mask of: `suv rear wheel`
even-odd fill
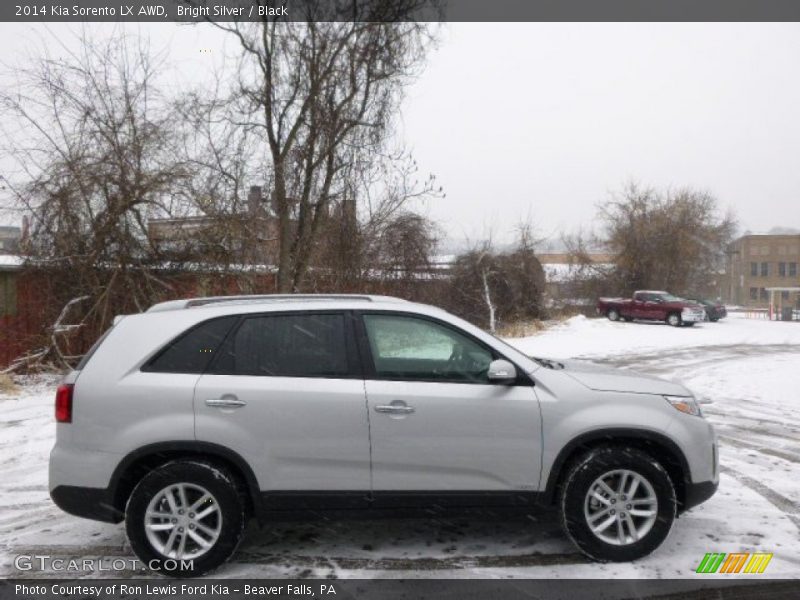
[[[677,504],[674,488],[669,476],[661,465],[642,451],[627,447],[606,447],[593,450],[576,462],[570,470],[562,490],[561,505],[563,525],[567,534],[583,553],[594,559],[602,561],[626,561],[638,559],[652,552],[666,539],[675,518]]]
[[[208,462],[184,460],[170,462],[148,473],[133,490],[126,509],[126,531],[133,550],[147,568],[175,577],[196,576],[218,567],[232,555],[242,538],[245,522],[245,506],[234,478],[225,470]]]

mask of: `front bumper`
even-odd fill
[[[704,310],[684,309],[681,314],[681,318],[682,322],[694,323],[706,321],[706,314]]]
[[[692,508],[704,502],[713,496],[717,490],[719,485],[718,481],[708,481],[697,483],[686,483],[684,503],[681,507],[681,512]]]
[[[710,424],[706,424],[711,435],[710,454],[710,459],[700,473],[700,477],[704,478],[710,475],[710,479],[703,481],[694,482],[687,479],[684,485],[684,494],[683,501],[679,507],[679,512],[681,513],[694,507],[704,502],[713,496],[718,489],[719,481],[719,454],[718,443],[716,434]]]

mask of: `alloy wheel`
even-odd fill
[[[145,515],[145,531],[148,540],[155,550],[165,557],[176,559],[193,559],[205,555],[219,539],[222,528],[222,515],[219,504],[214,496],[202,486],[189,483],[177,483],[168,486],[154,495],[147,507]]]
[[[607,472],[596,479],[589,487],[584,504],[584,516],[589,527],[596,537],[609,544],[620,546],[636,543],[647,535],[655,523],[658,512],[658,500],[652,484],[644,477],[633,471],[620,469]]]

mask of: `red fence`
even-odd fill
[[[12,284],[14,289],[13,298],[5,305],[5,315],[0,314],[0,368],[9,365],[13,360],[46,344],[52,327],[65,302],[63,290],[56,290],[57,280],[63,280],[44,270],[29,270],[3,274],[13,278]],[[176,273],[162,278],[173,288],[162,300],[199,296],[243,293],[231,275],[211,274]],[[80,354],[86,351],[101,332],[89,324],[70,335],[66,349],[69,353]],[[258,285],[265,291],[274,287],[274,277],[270,274],[259,275]],[[77,307],[73,314],[67,317],[65,323],[72,323],[81,318],[81,307]],[[114,315],[136,310],[120,306]]]
[[[69,281],[69,277],[42,269],[29,269],[13,272],[15,291],[14,306],[6,308],[6,316],[0,316],[0,369],[15,359],[46,344],[52,326],[70,295],[70,290],[59,289],[59,282]],[[159,278],[170,286],[170,292],[159,299],[163,301],[180,298],[215,295],[231,295],[248,293],[239,286],[243,279],[235,274],[208,272],[175,272],[170,274],[160,274]],[[430,278],[410,280],[377,280],[353,285],[357,289],[337,289],[320,281],[314,285],[315,292],[388,294],[432,304],[443,304],[442,279]],[[84,353],[102,332],[99,327],[90,323],[70,335],[67,348],[61,348],[69,353],[77,355]],[[250,274],[247,279],[254,293],[271,293],[275,287],[275,275],[270,273],[261,273],[254,276]],[[123,292],[113,304],[112,315],[136,312],[130,305],[130,299]],[[74,323],[82,317],[81,306],[66,318],[65,323]]]

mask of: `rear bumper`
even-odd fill
[[[718,488],[718,481],[705,481],[707,482],[689,483],[686,484],[684,505],[681,508],[681,512],[692,508],[706,501],[714,495]]]
[[[124,518],[123,512],[114,507],[107,489],[60,485],[50,491],[51,498],[56,505],[64,511],[73,515],[89,519],[113,523],[120,523]]]

